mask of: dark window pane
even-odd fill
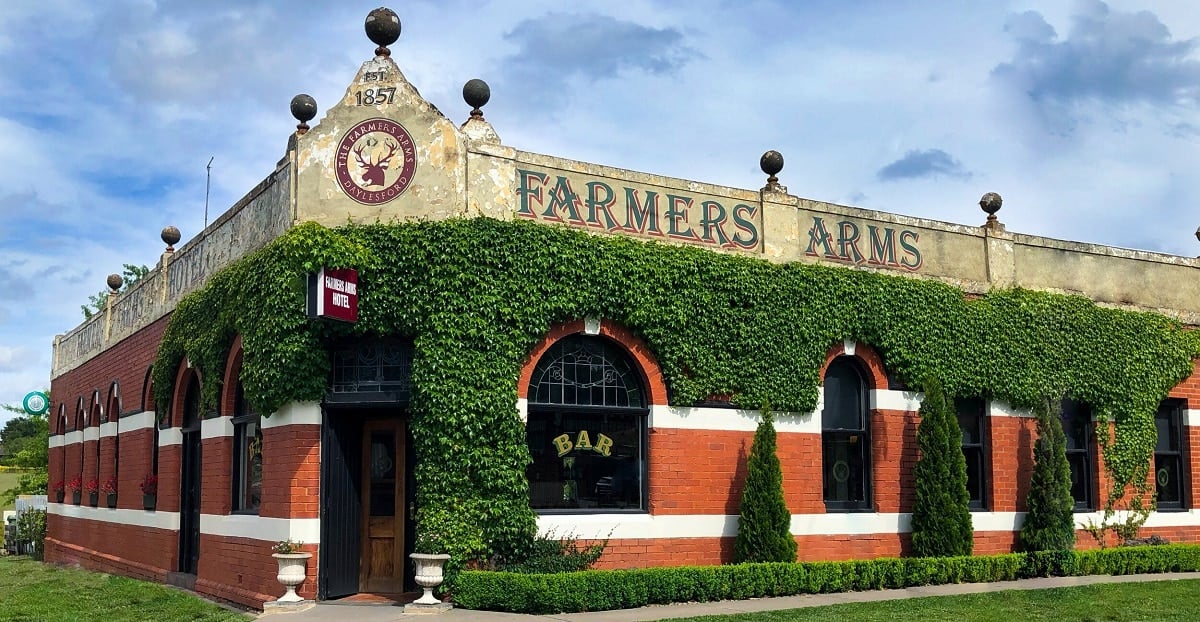
[[[983,443],[982,427],[983,407],[983,399],[956,399],[955,403],[957,418],[962,434],[962,444],[967,445],[974,445]]]
[[[868,445],[865,435],[834,432],[828,432],[823,435],[823,464],[824,498],[829,507],[843,509],[867,506],[868,501],[867,496],[868,468],[867,457]]]
[[[1071,492],[1077,509],[1087,509],[1091,507],[1090,494],[1091,482],[1088,455],[1084,452],[1068,452],[1067,456],[1070,467],[1071,485]]]
[[[971,448],[963,448],[967,474],[967,488],[969,495],[970,506],[974,508],[981,508],[985,507],[984,485],[983,452],[978,446]]]
[[[643,440],[646,418],[642,413],[574,413],[568,410],[532,409],[526,427],[532,462],[527,469],[532,505],[533,509],[643,509],[644,450]]]
[[[1177,452],[1181,449],[1180,437],[1181,431],[1180,426],[1181,420],[1180,411],[1182,407],[1181,403],[1175,400],[1166,400],[1160,406],[1155,419],[1157,434],[1156,452]]]
[[[533,373],[529,394],[531,403],[632,408],[646,407],[642,398],[641,380],[630,359],[621,349],[604,339],[584,336],[571,336],[556,342],[540,359]]]
[[[369,456],[370,480],[369,500],[370,516],[386,517],[395,515],[396,460],[394,434],[389,431],[371,432]]]
[[[1182,462],[1179,456],[1155,456],[1155,480],[1159,506],[1170,508],[1181,508],[1183,503],[1182,478]]]
[[[865,388],[863,379],[853,363],[844,358],[838,358],[831,363],[826,372],[824,383],[824,409],[822,417],[823,429],[861,430],[865,429]]]

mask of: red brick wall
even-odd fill
[[[271,556],[271,542],[253,539],[228,537],[202,534],[200,545],[201,554],[197,577],[197,591],[251,607],[260,608],[264,602],[275,600],[286,591],[276,580],[277,563]],[[305,599],[316,599],[317,571],[317,554],[316,545],[306,545],[302,550],[314,554],[307,564],[307,579],[296,592]]]
[[[320,451],[320,425],[289,425],[263,428],[263,480],[260,516],[269,517],[319,518]]]

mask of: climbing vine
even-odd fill
[[[1026,408],[1045,396],[1070,395],[1116,423],[1115,437],[1105,447],[1105,464],[1118,489],[1144,483],[1155,442],[1154,411],[1170,389],[1189,374],[1200,343],[1176,322],[1161,315],[1103,308],[1084,298],[1017,289],[998,290],[974,300],[944,283],[841,268],[796,263],[779,265],[752,258],[534,224],[477,219],[399,224],[349,225],[332,230],[310,223],[297,226],[262,250],[231,265],[180,302],[165,333],[153,371],[159,412],[166,412],[178,363],[186,356],[203,374],[203,404],[215,408],[232,337],[242,334],[244,357],[241,377],[250,405],[267,414],[290,401],[322,399],[331,374],[327,347],[340,337],[397,335],[414,340],[412,427],[417,452],[418,525],[422,539],[440,540],[458,561],[515,551],[535,530],[523,473],[529,457],[516,407],[516,382],[524,357],[552,325],[588,315],[617,322],[636,332],[655,353],[675,404],[691,404],[717,394],[749,406],[770,402],[777,410],[810,411],[816,407],[819,370],[830,345],[848,337],[875,346],[899,381],[916,386],[920,378],[941,378],[948,394],[1001,399]],[[322,266],[359,269],[360,319],[354,326],[308,320],[304,312],[304,275]]]

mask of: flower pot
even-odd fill
[[[274,602],[281,603],[299,602],[303,600],[295,591],[296,587],[302,584],[306,577],[306,561],[311,557],[311,553],[305,552],[296,553],[275,553],[271,555],[277,560],[278,568],[277,579],[286,589],[286,593]]]
[[[99,496],[98,492],[89,492],[89,505],[92,507],[98,507],[98,502]]]
[[[156,504],[156,495],[152,494],[143,494],[143,509],[149,511],[155,510]]]
[[[82,494],[80,490],[76,490],[72,492],[72,503],[75,505],[81,505],[81,498]]]
[[[117,504],[117,493],[108,493],[106,496],[106,506],[110,509],[115,509]]]
[[[421,586],[424,592],[422,596],[414,602],[415,604],[430,605],[440,604],[441,601],[434,597],[432,591],[444,581],[444,565],[451,557],[447,554],[433,554],[413,553],[409,556],[414,561],[415,577],[416,583]]]
[[[65,496],[65,491],[59,491],[55,492],[55,498],[57,503],[63,503]]]

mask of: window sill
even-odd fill
[[[827,514],[839,513],[878,513],[876,509],[868,507],[862,508],[827,508],[825,510]]]

